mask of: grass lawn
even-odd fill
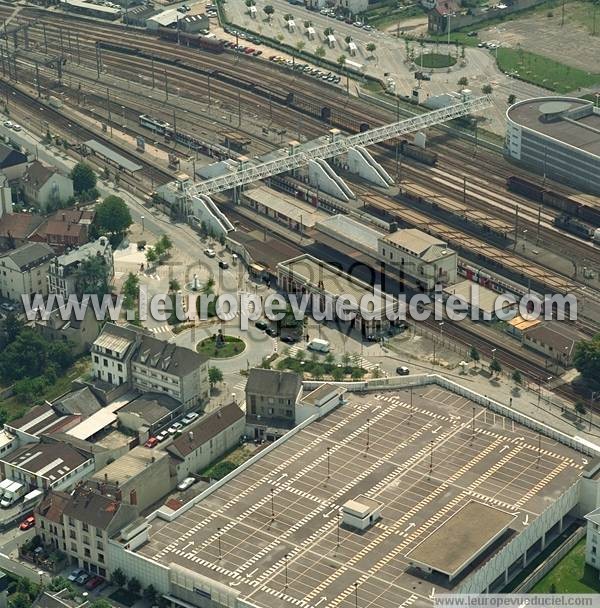
[[[253,453],[245,444],[237,447],[201,472],[201,476],[209,477],[215,479],[220,479],[243,463],[251,457]]]
[[[56,382],[36,398],[36,404],[43,403],[44,400],[51,401],[70,390],[72,381],[86,373],[91,367],[91,361],[89,355],[85,355],[70,366],[66,373],[59,377]],[[8,420],[13,420],[24,415],[33,403],[21,403],[15,396],[0,401],[0,409],[6,411],[8,416]]]
[[[581,87],[589,87],[600,83],[600,74],[594,74],[560,63],[549,58],[526,51],[508,48],[498,48],[498,67],[505,73],[516,73],[520,79],[559,93],[566,93]]]
[[[140,599],[139,595],[131,593],[128,589],[116,589],[108,598],[112,600],[126,606],[131,607]]]
[[[314,378],[322,378],[325,376],[332,376],[335,380],[339,381],[350,378],[360,380],[366,373],[365,369],[354,365],[352,361],[349,361],[338,364],[335,360],[320,359],[317,357],[308,359],[303,357],[291,357],[287,356],[276,364],[277,369],[294,371],[302,376],[305,372]]]
[[[225,335],[223,338],[224,342],[218,346],[215,338],[211,337],[205,339],[198,344],[196,349],[198,353],[203,354],[212,359],[227,358],[235,356],[243,352],[246,347],[244,341],[237,337]]]
[[[451,55],[438,53],[424,53],[424,54],[417,56],[414,61],[415,65],[425,68],[442,68],[449,67],[456,64],[456,58]]]
[[[551,591],[557,593],[600,593],[600,584],[597,571],[585,564],[585,537],[550,571],[550,572],[535,585],[531,591],[533,593],[550,593]]]

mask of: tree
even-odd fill
[[[301,53],[304,49],[306,45],[306,43],[302,40],[301,40],[297,42],[296,45],[297,50]]]
[[[110,269],[106,262],[105,258],[100,256],[89,256],[80,263],[75,273],[75,286],[77,295],[81,298],[85,294],[101,296],[110,293],[111,289],[109,282]]]
[[[146,250],[146,254],[145,255],[146,259],[149,264],[153,264],[157,262],[159,258],[159,256],[155,248],[150,247]]]
[[[327,27],[324,31],[324,36],[327,37],[334,34],[334,29],[331,27]]]
[[[516,95],[514,94],[510,94],[508,97],[507,101],[508,105],[513,105],[516,101]]]
[[[491,85],[490,84],[486,84],[484,85],[483,85],[481,90],[484,95],[490,95],[493,91],[493,89]]]
[[[133,577],[128,581],[127,586],[128,590],[132,593],[136,595],[140,593],[142,587],[140,582],[137,578]]]
[[[73,190],[78,194],[89,191],[95,188],[97,181],[96,175],[90,166],[85,163],[77,163],[72,170],[70,176],[73,181]]]
[[[342,381],[344,377],[344,372],[342,368],[335,366],[332,371],[332,376],[335,381]]]
[[[513,374],[512,375],[512,379],[516,386],[520,386],[522,384],[523,380],[522,375],[519,370],[514,370]]]
[[[348,44],[352,41],[352,37],[351,35],[347,35],[344,40],[345,40],[346,44]]]
[[[211,390],[217,384],[223,381],[223,373],[220,368],[213,366],[208,368],[208,376]]]
[[[476,368],[477,364],[480,360],[480,354],[477,349],[473,346],[472,346],[469,351],[469,357],[475,364]]]
[[[130,272],[125,282],[124,282],[122,290],[125,302],[124,303],[126,308],[132,308],[137,300],[139,295],[139,280],[138,276]]]
[[[575,409],[580,415],[584,415],[586,413],[587,409],[586,410],[586,405],[583,401],[579,400],[575,402]]]
[[[68,581],[65,577],[57,576],[52,579],[48,585],[48,589],[54,592],[58,592],[64,589],[73,590],[73,587],[70,581]]]
[[[96,207],[95,228],[95,233],[100,234],[105,233],[111,235],[111,244],[117,244],[121,241],[129,227],[133,222],[130,212],[125,202],[122,198],[113,195],[109,195]]]
[[[460,78],[457,83],[460,86],[468,86],[469,82],[467,77],[464,76]]]
[[[10,383],[20,379],[27,379],[40,376],[44,373],[47,363],[48,343],[39,333],[29,328],[22,330],[15,340],[0,352],[0,376],[5,382]]]
[[[312,26],[312,22],[308,20],[305,20],[304,23],[304,28],[307,29]]]
[[[96,599],[90,603],[89,608],[113,608],[112,604],[106,600],[101,598],[97,598],[99,599]]]
[[[125,587],[127,581],[127,577],[125,573],[119,568],[118,568],[113,571],[112,576],[112,582],[117,586],[121,588]]]
[[[598,334],[590,340],[581,341],[576,344],[573,357],[573,364],[583,377],[591,386],[596,387],[600,386],[600,334]]]
[[[245,0],[245,6],[249,8],[256,5],[256,4],[255,0]]]
[[[12,595],[8,603],[9,608],[31,608],[32,602],[29,596],[25,593],[18,592]]]
[[[263,11],[267,16],[268,21],[271,22],[272,16],[274,14],[275,10],[273,6],[271,5],[266,5],[263,9]]]
[[[499,361],[494,357],[490,363],[490,371],[496,374],[500,374],[502,371],[502,367]]]
[[[336,60],[341,69],[343,69],[346,63],[347,58],[346,57],[344,54],[341,54]]]
[[[326,49],[321,45],[315,49],[315,55],[319,58],[323,58],[326,54]]]
[[[13,313],[8,313],[5,319],[0,324],[0,346],[4,347],[14,341],[22,330],[24,326],[23,320]]]
[[[181,288],[179,281],[176,279],[171,279],[169,282],[169,291],[176,292],[180,290]]]
[[[354,380],[358,380],[362,379],[364,372],[365,371],[358,367],[354,367],[351,372],[351,378]]]
[[[149,586],[144,589],[143,596],[150,604],[150,605],[154,605],[156,602],[156,598],[157,600],[158,593],[155,587],[151,584]]]
[[[377,48],[375,44],[371,42],[366,45],[366,49],[373,57],[373,54],[376,49]]]

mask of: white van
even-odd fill
[[[329,341],[321,339],[314,339],[309,342],[307,348],[310,350],[326,353],[330,352],[330,345]]]

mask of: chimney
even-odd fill
[[[194,439],[194,435],[193,431],[189,431],[188,436],[190,444],[191,443],[192,443]]]
[[[105,471],[104,476],[105,483],[106,482],[108,482],[108,475]]]
[[[66,220],[66,215],[64,212],[62,215],[62,221],[65,222]]]

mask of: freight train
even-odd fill
[[[220,40],[213,36],[206,36],[193,33],[189,33],[166,27],[158,27],[158,34],[160,38],[176,42],[181,45],[198,48],[212,52],[219,53],[223,52],[224,48],[224,41]]]
[[[555,225],[573,234],[600,244],[600,210],[576,199],[547,189],[526,179],[516,176],[510,176],[507,180],[507,188],[530,199],[563,212],[554,220]]]

